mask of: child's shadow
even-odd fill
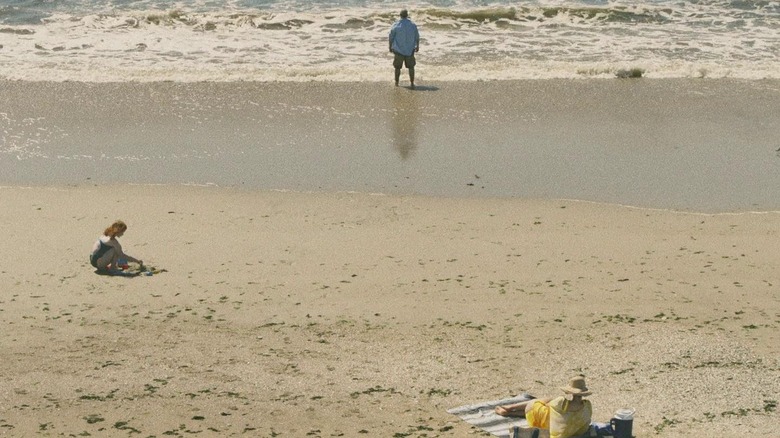
[[[132,278],[141,274],[138,272],[129,272],[117,270],[112,270],[96,269],[94,272],[95,274],[105,276],[112,276],[125,277]]]

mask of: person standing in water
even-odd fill
[[[414,54],[419,51],[419,32],[417,26],[408,17],[408,11],[404,8],[400,13],[400,19],[393,24],[390,30],[389,37],[389,49],[394,55],[393,65],[395,70],[395,85],[398,86],[401,73],[401,68],[405,65],[408,70],[411,88],[415,89],[414,78],[414,69],[416,62]]]

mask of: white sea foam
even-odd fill
[[[0,23],[0,78],[17,80],[86,81],[99,82],[138,81],[388,81],[391,57],[387,49],[387,32],[395,17],[395,7],[307,5],[300,3],[271,3],[263,8],[232,5],[220,9],[199,3],[181,3],[174,9],[138,9],[140,3],[116,11],[92,8],[84,12],[57,10],[34,23]],[[422,33],[418,73],[422,81],[615,77],[621,70],[641,71],[646,77],[685,77],[780,78],[780,8],[776,2],[735,9],[730,3],[708,2],[682,4],[660,1],[644,4],[609,2],[595,6],[546,0],[517,7],[498,3],[485,7],[467,5],[441,7],[426,3],[410,10]]]

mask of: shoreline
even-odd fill
[[[776,134],[779,122],[767,115],[780,112],[780,80],[682,79],[641,79],[635,80],[544,80],[422,83],[417,91],[370,83],[2,83],[0,98],[9,103],[0,124],[8,133],[0,151],[0,171],[5,185],[113,184],[142,183],[215,185],[266,190],[380,192],[390,194],[473,198],[572,199],[688,211],[774,211],[780,209]]]
[[[178,190],[200,189],[241,193],[246,195],[272,193],[311,196],[358,196],[421,199],[438,199],[444,201],[457,201],[482,200],[490,202],[506,202],[529,203],[533,204],[550,202],[580,204],[604,208],[613,208],[662,213],[708,217],[755,215],[771,215],[780,214],[780,210],[743,210],[710,212],[706,211],[694,211],[636,205],[568,198],[526,198],[504,197],[473,197],[436,196],[421,194],[404,194],[380,192],[372,192],[348,190],[340,191],[330,191],[279,189],[266,189],[229,186],[220,186],[213,184],[200,184],[182,183],[178,184],[156,183],[95,184],[88,184],[34,185],[0,185],[0,190],[46,190],[57,191],[73,189],[84,189],[97,188],[122,190],[123,187],[145,188],[149,190],[157,188],[161,189]]]
[[[107,186],[0,188],[0,224],[6,231],[0,287],[0,343],[6,353],[6,364],[0,371],[0,432],[12,436],[40,433],[41,428],[61,434],[141,432],[145,436],[199,431],[227,436],[379,435],[460,436],[477,432],[445,411],[449,408],[527,391],[539,397],[551,395],[575,373],[584,373],[593,392],[594,421],[606,421],[618,408],[635,407],[634,435],[665,438],[707,434],[713,430],[736,435],[771,435],[776,429],[776,395],[780,390],[777,273],[780,251],[774,243],[780,218],[777,214],[704,215],[567,201],[369,195],[364,193],[298,193],[203,187],[117,185]],[[117,217],[130,226],[122,241],[125,251],[166,272],[132,279],[98,276],[88,264],[87,253],[96,234]],[[53,230],[46,238],[48,251],[40,253],[40,230]]]

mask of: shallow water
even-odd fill
[[[243,0],[221,1],[183,0],[175,2],[140,0],[67,0],[52,2],[16,0],[0,4],[0,79],[109,82],[140,81],[384,81],[391,61],[386,42],[389,27],[406,2],[351,0]],[[495,79],[610,78],[633,68],[651,78],[780,78],[780,6],[775,2],[690,1],[662,0],[567,0],[493,0],[423,0],[408,7],[422,35],[419,77],[439,81]]]
[[[777,137],[780,126],[774,114],[780,113],[780,85],[775,81],[689,80],[554,80],[469,83],[460,82],[427,84],[414,91],[389,85],[334,83],[152,84],[6,83],[0,89],[0,99],[11,104],[0,113],[0,183],[13,185],[115,183],[162,184],[209,184],[249,188],[306,191],[353,191],[459,197],[566,198],[650,207],[711,212],[743,210],[780,210],[780,155]]]

